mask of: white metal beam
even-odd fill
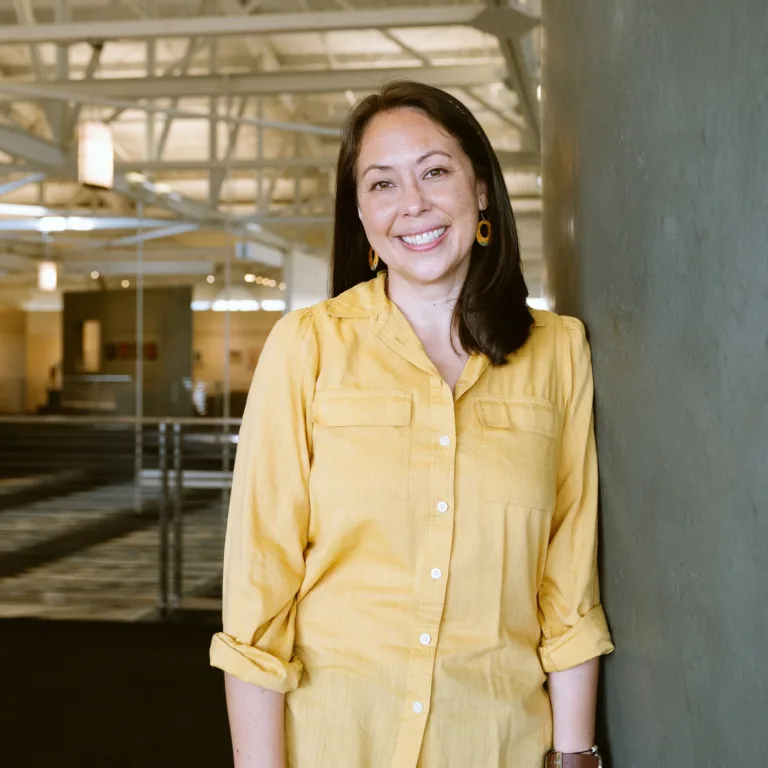
[[[145,255],[141,262],[134,260],[123,260],[117,261],[104,259],[75,261],[67,260],[63,261],[65,274],[80,274],[96,270],[103,276],[115,276],[136,275],[140,273],[145,276],[152,275],[160,275],[164,276],[173,275],[186,276],[210,274],[214,269],[214,262],[193,260],[181,261],[175,261],[155,260]]]
[[[536,147],[540,146],[540,105],[525,60],[521,47],[519,38],[514,36],[501,36],[498,42],[507,62],[508,72],[508,86],[517,94],[520,107],[534,141]]]
[[[46,24],[27,27],[16,25],[0,26],[0,44],[75,43],[94,41],[191,37],[211,37],[262,34],[270,35],[287,33],[388,28],[433,27],[472,25],[486,10],[485,4],[459,5],[386,8],[366,10],[260,14],[245,16],[211,16],[88,22],[73,22],[62,24]],[[29,0],[14,0],[21,3]]]
[[[227,162],[223,160],[212,162],[208,160],[162,160],[150,162],[142,160],[116,161],[115,170],[121,173],[139,172],[143,169],[152,174],[175,173],[204,173],[212,170],[255,171],[273,168],[292,169],[331,169],[337,165],[337,155],[326,155],[306,157],[282,156],[247,159],[233,159]],[[498,150],[497,155],[503,167],[521,169],[533,168],[539,166],[539,156],[534,152]]]
[[[143,99],[212,96],[261,96],[291,93],[328,93],[349,90],[372,91],[380,87],[384,80],[395,78],[413,79],[439,88],[479,86],[501,81],[505,74],[501,67],[485,64],[423,67],[395,67],[362,69],[283,71],[258,74],[140,78],[106,78],[87,81],[78,80],[56,81],[48,84],[52,91],[64,91],[74,97],[101,97],[108,98],[118,92],[123,99]],[[6,94],[3,98],[13,98],[12,91],[22,89],[31,95],[45,91],[18,81],[4,81],[0,87]]]
[[[67,154],[59,147],[41,138],[27,132],[6,126],[0,126],[0,150],[14,157],[23,159],[38,168],[43,167],[76,176],[75,158]]]
[[[133,245],[143,242],[175,236],[196,230],[200,227],[196,224],[192,224],[185,223],[181,224],[177,224],[163,228],[140,232],[137,234],[123,237],[104,243],[103,247],[115,247]],[[101,243],[99,247],[102,247]]]
[[[226,228],[232,224],[231,219],[220,211],[174,193],[162,194],[147,183],[131,183],[124,175],[116,174],[112,190],[133,200],[165,209],[189,221],[212,227]],[[25,159],[31,168],[54,171],[58,177],[77,178],[76,162],[72,156],[64,153],[61,149],[33,135],[0,125],[0,151]],[[260,241],[266,245],[284,249],[290,245],[286,240],[269,232],[254,229],[247,226],[234,233],[247,239]],[[24,225],[19,228],[35,228]]]
[[[160,230],[167,227],[169,220],[165,219],[140,219],[133,217],[107,217],[88,217],[91,231],[120,230],[136,229],[140,227],[144,229],[155,229]],[[35,218],[25,218],[21,219],[0,219],[0,232],[18,232],[39,231],[39,220]],[[50,211],[50,216],[67,216],[68,214],[54,211]]]
[[[83,80],[91,80],[99,65],[101,56],[104,46],[101,42],[92,45],[91,57],[83,75]],[[74,137],[83,103],[76,103],[72,108],[69,115],[67,126],[64,136],[66,144],[71,142]]]
[[[35,183],[43,180],[47,177],[45,173],[35,173],[16,180],[12,181],[0,186],[0,196],[16,190],[31,183]]]
[[[13,0],[14,7],[18,23],[16,29],[34,29],[36,22],[31,0]],[[38,47],[34,44],[29,44],[29,60],[32,73],[37,80],[41,81],[46,79],[46,70]],[[53,109],[52,105],[46,103],[42,105],[43,112],[54,139],[59,139],[58,132],[60,126],[58,119],[61,115],[61,109],[57,111]]]
[[[158,105],[153,102],[141,101],[127,101],[104,96],[71,92],[65,88],[53,87],[53,83],[42,85],[14,82],[10,82],[6,79],[0,79],[0,100],[20,101],[26,98],[34,100],[47,99],[78,102],[118,107],[121,112],[128,109],[171,115],[175,118],[210,120],[209,112],[199,112]],[[221,122],[231,123],[238,122],[248,125],[287,132],[310,133],[324,136],[339,137],[339,129],[309,124],[256,119],[248,117],[238,118],[234,116],[220,115],[217,119]],[[116,115],[112,115],[104,122],[110,122]],[[136,82],[147,82],[142,79],[132,79]]]

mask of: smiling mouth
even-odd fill
[[[400,236],[399,238],[406,244],[412,247],[421,247],[428,246],[440,240],[447,230],[447,227],[443,226],[429,231],[414,235]]]

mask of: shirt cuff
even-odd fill
[[[238,679],[278,693],[285,693],[295,690],[298,686],[303,669],[301,662],[295,658],[288,663],[258,648],[239,642],[225,633],[217,633],[213,638],[210,649],[210,664]]]
[[[593,608],[575,625],[564,634],[548,640],[544,640],[539,648],[539,655],[544,672],[548,673],[566,670],[577,666],[599,656],[611,653],[614,650],[602,605],[598,605]]]

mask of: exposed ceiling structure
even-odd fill
[[[248,272],[279,276],[281,255],[294,247],[322,255],[328,252],[339,128],[350,106],[389,78],[406,77],[443,87],[458,97],[478,116],[499,154],[520,225],[526,273],[535,294],[540,260],[539,85],[539,2],[419,0],[407,3],[364,0],[0,0],[0,305],[8,292],[34,286],[37,261],[50,257],[62,263],[62,284],[82,288],[93,272],[118,281],[141,270],[147,283],[204,281],[231,257],[233,277]],[[82,121],[100,121],[110,126],[116,155],[114,188],[108,192],[85,187],[77,182],[77,134]],[[54,231],[40,232],[40,216],[57,221]]]

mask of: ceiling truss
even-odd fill
[[[494,132],[502,165],[510,172],[537,174],[539,125],[536,77],[521,45],[540,22],[530,7],[508,0],[445,5],[412,3],[407,7],[359,8],[349,0],[326,0],[333,9],[284,13],[261,12],[263,0],[201,0],[193,15],[156,17],[152,2],[111,3],[113,18],[94,21],[82,4],[70,7],[68,0],[53,0],[46,9],[36,9],[34,0],[13,0],[15,24],[4,14],[0,23],[0,76],[6,64],[16,73],[21,65],[17,52],[24,49],[28,73],[0,77],[0,150],[10,162],[0,165],[0,195],[14,202],[41,202],[54,209],[63,205],[44,198],[57,196],[59,186],[76,184],[75,142],[79,120],[95,119],[110,123],[117,142],[115,194],[68,192],[69,200],[111,208],[114,214],[133,215],[137,209],[169,218],[167,226],[137,235],[125,233],[106,243],[126,245],[175,236],[202,228],[260,242],[261,247],[283,252],[302,240],[307,229],[328,231],[340,120],[351,103],[392,77],[413,79],[453,91],[475,109]],[[284,66],[284,35],[308,41],[319,38],[328,65],[320,69],[308,55],[306,67]],[[383,65],[371,59],[370,51],[343,50],[345,32],[376,33],[382,57],[398,55],[400,63]],[[458,28],[486,33],[484,58],[467,56]],[[113,45],[123,51],[129,42],[145,52],[125,65],[125,75],[117,71]],[[435,51],[414,41],[414,32],[427,30],[448,42]],[[178,137],[194,135],[208,136],[188,151]],[[244,51],[250,64],[244,71],[241,58],[230,60],[230,51]]]

